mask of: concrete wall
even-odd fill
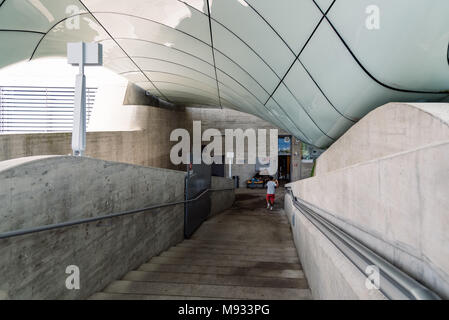
[[[99,159],[140,165],[174,169],[180,169],[171,164],[169,157],[170,150],[174,143],[170,142],[170,132],[177,128],[186,128],[188,121],[184,110],[170,110],[146,106],[145,118],[148,123],[143,130],[128,131],[87,132],[86,156]],[[10,134],[0,135],[0,161],[28,156],[45,155],[66,155],[71,154],[71,133],[43,133],[41,134]],[[126,105],[121,108],[128,108]]]
[[[232,206],[235,200],[235,191],[233,190],[219,191],[213,191],[211,194],[211,208],[210,217],[211,217],[228,209]],[[234,183],[232,179],[225,178],[212,176],[211,179],[211,189],[222,189],[234,188]]]
[[[420,147],[434,142],[449,140],[449,103],[427,103],[423,104],[399,103],[391,103],[376,109],[367,115],[350,129],[323,154],[317,159],[316,176],[358,163]]]
[[[449,298],[449,192],[449,104],[408,104],[392,103],[377,109],[368,115],[352,128],[318,159],[319,174],[312,178],[290,184],[295,195],[311,203],[319,213],[356,238],[373,250],[413,277],[438,293],[443,298]],[[308,245],[300,242],[305,240],[299,241],[299,247],[303,248]],[[319,256],[313,260],[318,264]]]
[[[192,108],[185,108],[191,121],[201,121],[203,131],[211,128],[218,129],[223,136],[223,144],[224,142],[224,137],[225,129],[240,129],[244,130],[252,128],[256,130],[261,129],[266,129],[267,133],[266,140],[268,144],[267,151],[269,151],[269,129],[278,129],[278,135],[289,135],[289,133],[255,116],[230,109]],[[240,187],[246,187],[246,181],[256,175],[255,164],[232,164],[232,176],[240,176]],[[293,143],[293,152],[291,165],[292,167],[291,174],[293,181],[301,179],[301,166],[300,159],[301,155],[300,150],[301,146],[300,141],[294,138],[297,143]],[[228,165],[225,168],[225,175],[229,176]],[[246,160],[249,152],[245,152],[245,158]],[[226,152],[224,145],[223,146],[223,153]],[[234,152],[236,152],[234,145]]]
[[[449,209],[449,141],[433,144],[417,149],[366,162],[291,184],[295,195],[324,210],[323,214],[354,236],[363,241],[366,245],[386,258],[394,264],[431,288],[445,298],[449,298]]]
[[[2,240],[0,240],[0,296],[13,299],[64,299],[85,298],[102,288],[112,281],[183,239],[184,206],[179,205],[112,219]],[[12,160],[0,164],[0,232],[9,231],[119,212],[163,203],[184,200],[184,172],[138,166],[86,158],[62,156]],[[68,265],[76,265],[80,268],[81,290],[66,290],[65,281],[68,276],[65,272]]]
[[[293,206],[291,196],[287,194],[284,200],[284,209],[287,215],[291,225],[294,240],[301,262],[304,271],[314,299],[323,300],[337,300],[358,299],[371,300],[386,299],[379,290],[368,290],[365,286],[366,276],[332,243],[302,214]]]

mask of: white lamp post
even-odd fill
[[[227,152],[226,155],[227,160],[228,158],[229,168],[229,178],[233,179],[232,178],[232,163],[234,156],[234,152]]]
[[[67,43],[67,51],[68,63],[74,66],[79,66],[79,73],[76,77],[76,81],[74,101],[73,125],[72,136],[72,148],[74,156],[83,156],[86,145],[86,79],[84,73],[84,66],[102,66],[102,45],[98,43],[88,43],[80,42],[78,43]]]

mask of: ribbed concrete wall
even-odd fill
[[[351,128],[324,153],[318,158],[315,175],[319,175],[362,162],[424,146],[435,142],[449,140],[449,103],[427,103],[423,104],[415,103],[391,103],[378,108],[371,112]]]
[[[184,209],[183,204],[137,214],[35,234],[0,240],[0,297],[18,299],[62,299],[85,298],[100,290],[105,286],[183,239]],[[0,166],[0,233],[8,231],[92,217],[176,201],[184,199],[184,172],[138,166],[86,158],[64,156],[13,160],[2,162]],[[65,272],[68,265],[79,266],[81,290],[68,290],[64,284],[68,276]]]

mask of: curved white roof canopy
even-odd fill
[[[175,103],[223,106],[254,114],[288,131],[305,142],[320,147],[327,147],[370,110],[390,101],[438,101],[448,96],[449,82],[448,47],[449,39],[449,1],[445,0],[278,0],[186,0],[0,0],[0,68],[22,60],[50,56],[66,56],[66,42],[95,41],[103,43],[105,65],[158,97]],[[371,30],[366,27],[367,9],[371,5],[377,5],[380,11],[380,29]]]

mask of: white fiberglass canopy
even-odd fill
[[[449,83],[448,46],[449,42],[449,1],[443,0],[216,0],[0,0],[0,68],[23,60],[51,56],[66,56],[66,42],[101,42],[104,47],[104,65],[164,100],[185,105],[196,104],[228,107],[256,115],[288,131],[304,142],[320,147],[327,147],[370,110],[390,101],[438,101],[448,97]],[[375,18],[374,27],[368,24]]]

